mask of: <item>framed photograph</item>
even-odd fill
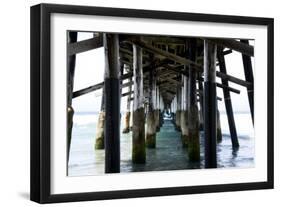
[[[45,4],[31,6],[31,200],[42,203],[94,200],[216,192],[273,188],[273,96],[274,92],[273,83],[273,19],[269,18],[187,13],[160,11]]]

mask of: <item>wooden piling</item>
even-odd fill
[[[156,96],[155,111],[155,120],[156,132],[159,132],[160,130],[160,114],[159,103],[160,99],[159,96],[160,98],[159,93],[159,89],[157,85],[156,88]],[[156,81],[155,79],[155,83],[156,85]]]
[[[160,99],[159,97],[159,128],[161,128],[163,124],[164,121],[163,116],[163,101],[162,96],[161,96],[159,87],[158,86],[159,95]]]
[[[73,55],[69,55],[67,59],[67,84],[67,130],[67,164],[69,160],[69,155],[71,143],[72,134],[73,120],[74,110],[72,107],[73,88],[74,82],[74,77],[76,61],[76,56],[75,54]],[[77,42],[77,32],[68,32],[68,44],[70,44],[76,42]],[[67,174],[68,172],[68,166],[67,168]]]
[[[105,62],[105,78],[104,82],[105,96],[105,154],[105,173],[116,173],[120,172],[120,96],[120,76],[119,53],[119,38],[117,34],[104,34],[104,40]]]
[[[98,120],[96,128],[95,146],[95,149],[103,149],[105,148],[104,141],[104,134],[105,116],[105,107],[104,100],[105,96],[104,89],[103,87],[102,93],[101,108],[99,114]]]
[[[176,114],[175,116],[176,108],[176,96],[175,96],[172,101],[171,106],[171,114],[172,122],[174,125],[175,127],[176,125]]]
[[[203,114],[204,116],[203,109],[203,94],[204,93],[200,93],[199,101],[200,105],[199,118],[199,129],[202,130],[203,130],[204,117]],[[203,83],[200,81],[198,81],[198,87],[199,91],[202,91],[203,92]]]
[[[232,148],[235,149],[239,147],[239,144],[237,135],[235,122],[233,112],[231,97],[230,93],[227,89],[223,88],[224,100],[227,116],[229,129],[231,137],[232,144]],[[218,59],[220,72],[227,74],[226,66],[225,61],[224,55],[223,54],[223,50],[221,46],[220,48],[219,46],[217,55]],[[228,80],[222,79],[222,84],[226,85],[227,86],[229,85]]]
[[[148,106],[148,110],[146,120],[147,125],[146,130],[146,146],[149,148],[155,148],[156,146],[156,138],[157,118],[157,111],[156,107],[157,93],[156,85],[155,68],[154,70],[153,66],[149,72],[149,84],[148,91],[149,97]]]
[[[204,40],[204,100],[204,128],[205,150],[205,168],[215,168],[217,167],[216,136],[216,116],[217,112],[216,87],[215,81],[216,75],[216,55],[217,49],[216,45],[208,41]]]
[[[176,108],[177,106],[176,115],[176,130],[180,131],[181,129],[180,125],[181,123],[181,104],[182,100],[181,99],[182,97],[181,92],[181,88],[183,87],[179,86],[178,85],[177,92],[177,103]]]
[[[73,123],[73,119],[74,111],[72,107],[73,106],[68,106],[67,109],[67,124],[68,122],[67,128],[68,132],[67,130],[67,163],[69,160],[69,156],[71,144],[72,131]],[[67,168],[67,173],[68,171],[68,166]]]
[[[182,93],[182,106],[180,123],[181,129],[181,135],[182,145],[183,147],[187,147],[188,145],[189,132],[188,125],[188,110],[187,103],[188,85],[188,77],[182,75],[183,84]]]
[[[217,110],[217,118],[216,116],[217,122],[217,143],[223,142],[222,141],[222,135],[221,128],[220,113],[218,109]]]
[[[192,161],[200,161],[200,151],[199,130],[199,125],[198,108],[197,103],[196,86],[197,72],[195,68],[191,65],[189,67],[189,84],[188,89],[189,87],[188,94],[188,105],[187,103],[188,109],[188,149],[189,159]],[[193,38],[188,40],[187,45],[189,49],[189,56],[191,60],[192,61],[196,61],[197,44],[195,38]]]
[[[132,89],[132,85],[130,85],[128,90],[129,94],[127,97],[127,107],[126,111],[127,109],[125,116],[125,124],[124,128],[122,132],[125,133],[129,133],[130,131],[130,119],[131,111],[130,113],[131,105],[131,97]],[[129,82],[131,82],[132,81],[132,77],[130,77]]]
[[[130,132],[130,118],[131,112],[129,111],[127,111],[125,115],[125,121],[124,119],[125,123],[125,126],[122,132],[125,134]]]
[[[250,56],[243,54],[242,53],[242,57],[244,69],[245,80],[248,82],[252,83],[251,85],[247,87],[247,91],[249,103],[251,114],[253,125],[254,123],[254,81],[252,65],[251,58]],[[249,45],[249,41],[247,40],[241,40],[241,42],[246,44]]]
[[[145,138],[145,118],[143,102],[143,82],[142,59],[142,49],[133,44],[133,59],[134,81],[134,89],[133,112],[133,141],[132,158],[132,162],[135,163],[145,163],[146,159]]]

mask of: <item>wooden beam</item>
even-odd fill
[[[216,72],[216,76],[226,80],[237,84],[242,86],[249,87],[253,84],[252,83],[247,81],[245,81],[230,75],[217,71]]]
[[[226,86],[220,83],[216,83],[216,86],[220,88],[225,88],[231,92],[235,93],[240,94],[240,90],[235,89],[235,88],[228,86]],[[224,77],[222,78],[228,80],[228,78],[235,81],[239,81],[241,80],[236,80],[236,78],[235,77],[226,75],[220,72],[216,71],[216,74],[219,74],[219,76]],[[169,79],[165,79],[165,82],[164,81],[162,82],[159,83],[162,84],[168,82],[169,82],[169,80],[174,79],[172,78],[168,78],[170,79],[168,80]],[[201,77],[198,77],[197,80],[202,82],[205,80]],[[188,75],[185,73],[188,77],[190,75]],[[167,67],[169,68],[172,66]],[[170,83],[171,82],[173,81],[170,81]]]
[[[238,41],[233,39],[223,39],[213,38],[211,39],[207,39],[207,41],[209,41],[213,43],[218,45],[223,46],[241,53],[248,56],[254,56],[254,47],[250,45]]]
[[[134,94],[134,91],[130,91],[128,92],[122,93],[122,97],[128,96],[129,95]]]
[[[221,97],[217,97],[217,101],[222,101],[222,98]],[[200,96],[197,100],[197,102],[200,102]],[[198,94],[198,96],[199,96],[199,95]]]
[[[223,89],[224,101],[227,114],[229,129],[231,137],[232,145],[233,148],[236,149],[239,147],[239,143],[238,141],[235,123],[232,106],[231,97],[229,91],[224,88]],[[227,73],[226,68],[225,59],[222,50],[223,49],[219,47],[217,54],[218,54],[217,56],[218,58],[220,71],[225,74]],[[222,83],[227,86],[228,86],[228,81],[224,79],[222,79]]]
[[[166,77],[164,78],[166,82],[173,83],[173,84],[182,86],[182,83],[179,81],[169,77]],[[163,78],[159,78],[162,80],[163,80]]]
[[[99,36],[89,39],[73,43],[69,43],[67,46],[67,53],[68,55],[72,55],[88,51],[90,50],[99,48],[103,46],[103,39],[102,35],[99,35]]]
[[[98,90],[103,88],[104,82],[103,82],[96,84],[92,86],[90,86],[86,88],[76,91],[73,94],[73,98],[77,98],[78,97],[94,91]],[[127,87],[130,85],[132,85],[132,83],[126,83],[122,85],[122,88]]]
[[[187,72],[182,70],[183,69],[183,65],[175,66],[174,67],[167,64],[162,67],[164,67],[169,70],[173,71],[173,72],[185,75],[189,75],[188,74]]]
[[[95,85],[79,90],[74,92],[73,94],[73,98],[76,98],[80,96],[94,91],[100,89],[102,89],[104,85],[104,82],[100,82],[102,83],[99,83]]]
[[[168,93],[174,96],[176,93],[173,91],[168,89],[164,89],[164,91],[162,87],[161,90],[161,91],[167,93]]]
[[[223,51],[223,54],[224,56],[232,53],[232,50],[231,49]]]
[[[194,68],[200,72],[204,71],[203,70],[202,66],[190,60],[179,56],[172,53],[161,50],[162,49],[155,48],[152,46],[141,41],[134,40],[133,42],[150,52],[154,53],[159,54],[171,60],[181,63],[181,64],[189,66],[189,65],[193,65]],[[218,77],[224,78],[228,78],[229,80],[230,81],[240,85],[247,86],[248,86],[252,83],[250,83],[234,77],[233,76],[225,75],[219,72],[215,72]],[[236,42],[240,43],[238,41],[234,41]],[[219,39],[214,39],[217,40],[221,40]],[[247,45],[243,43],[243,44],[247,46]],[[234,42],[233,45],[235,45]],[[235,50],[232,48],[231,48],[231,49]],[[213,38],[212,40],[214,40]],[[227,40],[226,42],[228,42]],[[232,42],[231,40],[230,42]]]
[[[123,83],[121,87],[124,88],[129,87],[133,85],[133,81],[128,81],[130,82]]]
[[[196,90],[198,94],[197,95],[197,96],[202,97],[204,96],[204,91],[203,91],[199,89]],[[217,100],[220,101],[222,101],[222,98],[217,96]],[[202,108],[203,108],[203,107],[202,106]]]
[[[126,58],[131,61],[133,61],[133,52],[129,50],[124,48],[120,48],[120,52],[121,56],[122,56]],[[143,55],[143,61],[145,61],[149,60],[149,56],[147,55]]]
[[[87,87],[74,92],[72,98],[76,98],[80,96],[103,88],[104,82],[99,83],[92,86]],[[124,83],[120,86],[123,88],[128,87],[134,84],[132,83],[134,82],[126,82],[128,83]],[[127,79],[128,74],[126,74],[120,77],[126,77]],[[130,77],[128,77],[128,78],[132,77],[132,73],[129,73]],[[122,79],[123,80],[126,78]]]
[[[184,45],[185,43],[185,41],[184,40],[177,37],[173,37],[157,36],[143,36],[143,41],[150,42],[154,42],[154,44],[166,44],[170,45],[168,44]]]
[[[216,71],[216,76],[222,78],[220,79],[225,79],[229,81],[237,84],[242,86],[249,87],[252,85],[250,82],[246,81],[243,80],[227,74],[221,73],[223,72]],[[183,66],[182,65],[174,67],[173,67],[169,65],[165,65],[162,67],[168,68],[166,69],[171,70],[178,73],[183,74],[188,76],[188,73],[182,70]],[[201,79],[202,81],[204,80],[202,79]]]
[[[230,86],[219,83],[216,83],[216,86],[220,88],[228,90],[230,92],[237,93],[235,94],[240,94],[240,90],[230,87]]]
[[[76,98],[78,97],[89,93],[103,88],[104,81],[100,83],[96,84],[92,86],[87,87],[83,89],[81,89],[77,91],[73,92],[73,94],[72,98]],[[158,85],[162,85],[164,87],[165,84],[167,83],[171,83],[174,85],[178,85],[182,84],[178,81],[174,79],[170,78],[166,78],[165,80],[158,82]],[[225,88],[231,92],[235,93],[240,94],[240,91],[234,88],[227,86],[229,87],[222,85],[224,84],[216,83],[218,88]],[[128,87],[134,84],[132,83],[134,82],[126,82],[128,83],[123,83],[121,87],[123,88]],[[131,75],[131,73],[121,76],[127,78],[133,77]],[[130,76],[130,77],[128,76],[129,74]]]
[[[123,58],[120,58],[120,62],[121,62],[130,66],[131,68],[133,64],[131,63],[133,62],[128,61]]]
[[[177,55],[163,50],[161,49],[156,48],[151,45],[139,40],[132,40],[133,43],[146,50],[149,52],[156,54],[158,54],[169,59],[187,66],[192,65],[198,70],[202,70],[202,66],[196,63],[195,62]]]

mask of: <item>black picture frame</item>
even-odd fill
[[[271,18],[219,15],[172,12],[162,11],[143,10],[112,8],[81,6],[46,4],[41,4],[31,7],[31,32],[30,41],[31,52],[30,56],[31,68],[31,107],[31,145],[30,160],[31,164],[30,185],[30,199],[35,202],[44,203],[80,201],[110,199],[173,195],[203,193],[247,190],[264,189],[269,189],[273,188],[274,168],[274,151],[273,143],[274,121],[274,109],[273,105],[274,95],[273,69],[274,65],[274,20]],[[61,13],[91,15],[121,17],[148,18],[166,20],[178,20],[213,23],[229,23],[267,26],[267,39],[268,43],[267,54],[267,91],[268,95],[267,100],[267,125],[268,129],[267,134],[267,181],[263,182],[255,182],[232,184],[226,184],[195,186],[129,190],[98,192],[91,192],[68,194],[50,194],[50,151],[51,147],[50,138],[50,102],[51,98],[50,89],[50,80],[51,76],[50,71],[50,15],[53,13]]]

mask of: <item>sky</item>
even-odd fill
[[[76,55],[76,63],[74,83],[74,91],[78,90],[94,85],[103,81],[104,65],[104,48],[100,48],[98,49],[92,50],[82,53]],[[73,99],[73,107],[76,112],[97,112],[100,110],[102,90],[97,90],[97,91],[89,93]],[[230,54],[225,56],[226,66],[228,74],[244,80],[245,79],[244,75],[242,58],[240,53],[234,51]],[[240,90],[240,94],[232,93],[231,94],[232,103],[234,112],[249,112],[249,106],[246,88],[238,85],[234,83],[229,82],[229,86]],[[92,33],[84,32],[78,32],[78,41],[91,38],[93,37]],[[121,101],[121,111],[126,111],[126,105],[127,97],[123,97]],[[225,110],[224,101],[218,101],[219,111],[224,112]],[[217,96],[223,98],[223,93],[221,88],[217,88]],[[254,58],[252,58],[253,71],[255,74]],[[127,92],[128,87],[122,90],[123,93]],[[221,83],[221,79],[217,77],[217,82]],[[250,45],[254,45],[254,41],[250,41]]]

